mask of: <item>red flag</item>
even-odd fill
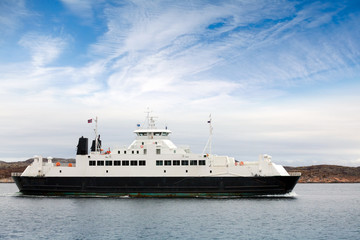
[[[88,123],[92,123],[92,119],[90,119],[89,118]]]

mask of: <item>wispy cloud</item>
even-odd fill
[[[22,20],[27,17],[31,15],[29,11],[28,11],[25,5],[26,2],[23,0],[2,0],[4,1],[0,1],[0,32],[2,33],[3,37],[9,34],[11,34],[16,30],[22,25]],[[1,44],[1,39],[0,42]]]
[[[19,42],[20,45],[28,49],[30,52],[32,60],[32,64],[37,67],[40,66],[47,65],[56,59],[61,54],[63,50],[66,45],[66,40],[58,37],[54,37],[38,34],[40,33],[29,33],[24,35]]]

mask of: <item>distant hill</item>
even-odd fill
[[[349,167],[333,165],[315,165],[313,166],[293,167],[285,166],[285,169],[289,172],[301,172],[302,175],[299,181],[301,183],[360,183],[360,167]],[[33,162],[32,158],[25,161],[13,162],[8,162],[0,161],[0,182],[12,182],[11,173],[14,172],[23,172],[27,166]],[[62,164],[75,163],[75,159],[54,158],[52,161],[55,163],[59,162]],[[48,161],[45,158],[44,161]]]
[[[301,172],[302,175],[299,181],[301,183],[360,183],[360,167],[349,167],[334,165],[312,165],[314,166],[292,167],[284,167],[289,172]]]

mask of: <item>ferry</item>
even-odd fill
[[[104,150],[101,147],[100,136],[97,131],[98,117],[88,120],[89,123],[96,123],[95,132],[95,138],[92,142],[90,150],[88,138],[81,137],[78,142],[75,163],[64,164],[59,162],[54,163],[52,157],[44,158],[40,156],[34,156],[34,161],[21,173],[13,173],[12,176],[21,193],[27,195],[48,195],[138,197],[249,197],[286,195],[292,191],[300,177],[301,173],[288,173],[283,166],[273,163],[269,155],[260,155],[259,161],[239,161],[232,157],[215,155],[211,153],[212,126],[210,117],[209,124],[210,136],[203,153],[199,154],[191,152],[189,147],[181,147],[174,144],[170,139],[171,131],[166,128],[156,128],[155,117],[147,114],[147,127],[142,127],[138,124],[135,131],[136,139],[128,146]]]

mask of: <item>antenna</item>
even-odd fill
[[[209,152],[207,153],[211,154],[212,137],[212,130],[213,132],[212,122],[211,115],[210,113],[208,122],[209,124],[209,137],[206,145],[203,151],[203,155],[205,153],[208,148]]]

